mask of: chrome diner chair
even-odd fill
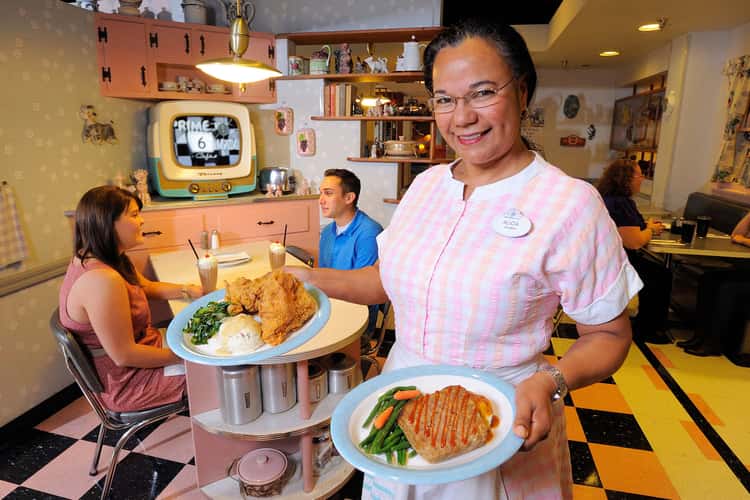
[[[375,368],[376,374],[380,374],[381,368],[376,357],[382,345],[386,332],[388,315],[391,308],[391,303],[388,299],[384,304],[379,305],[378,310],[382,315],[382,319],[379,326],[376,324],[372,332],[365,332],[362,336],[362,341],[360,355],[362,374],[365,378],[371,366]]]
[[[100,420],[98,438],[89,475],[96,476],[106,429],[116,431],[126,430],[118,440],[113,450],[102,490],[101,499],[105,500],[108,496],[117,466],[117,459],[122,448],[129,439],[142,428],[185,410],[187,405],[185,400],[138,411],[114,412],[104,407],[98,395],[103,389],[91,357],[72,334],[59,322],[59,312],[56,307],[50,319],[50,328],[62,352],[66,366],[88,402]]]

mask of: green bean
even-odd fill
[[[404,449],[398,449],[397,452],[397,460],[398,464],[402,466],[406,464],[406,453]]]
[[[375,437],[377,433],[378,430],[373,427],[372,429],[366,438],[359,443],[359,447],[363,447],[371,443]]]
[[[385,437],[389,434],[395,423],[401,410],[406,403],[406,401],[401,401],[396,404],[391,415],[384,426],[380,430],[374,441],[375,446],[374,446],[376,450],[382,448]]]
[[[391,451],[395,451],[401,449],[407,449],[411,447],[410,443],[405,440],[400,440],[393,443],[382,446],[384,447],[379,451],[384,452]]]
[[[386,454],[386,456],[388,464],[392,464],[393,462],[393,453],[392,451],[388,451]]]
[[[379,400],[380,400],[391,397],[398,391],[413,390],[417,389],[416,388],[416,386],[399,386],[391,389],[387,391],[382,395],[380,396]]]
[[[417,455],[417,451],[416,450],[412,450],[408,453],[408,457],[411,458],[415,457]]]

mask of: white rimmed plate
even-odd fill
[[[176,315],[167,328],[166,340],[169,347],[176,355],[185,360],[205,365],[222,366],[230,366],[256,363],[266,359],[284,354],[302,345],[314,337],[326,324],[330,316],[330,302],[326,294],[316,287],[305,283],[305,288],[313,297],[318,305],[318,309],[310,319],[301,327],[289,335],[284,342],[276,346],[265,345],[252,353],[235,355],[207,354],[191,342],[191,335],[182,331],[198,309],[213,301],[222,301],[226,295],[224,289],[218,290],[195,300]]]
[[[515,415],[515,390],[512,385],[489,373],[465,367],[438,365],[429,365],[400,369],[373,378],[357,386],[344,397],[333,412],[331,423],[331,434],[336,448],[344,459],[358,469],[375,477],[410,484],[438,484],[462,480],[479,475],[502,464],[516,453],[524,441],[512,432],[512,425]],[[492,402],[494,414],[500,418],[500,424],[492,430],[493,438],[480,448],[439,463],[431,464],[419,456],[409,458],[407,465],[403,466],[388,464],[384,455],[371,455],[361,450],[357,445],[369,434],[369,428],[363,428],[362,424],[374,406],[379,396],[392,387],[414,385],[424,393],[431,393],[450,385],[461,385],[466,389],[488,398]]]

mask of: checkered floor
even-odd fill
[[[712,447],[640,350],[634,345],[624,365],[611,379],[571,393],[565,400],[576,499],[707,498],[750,498],[750,494],[738,474],[727,467],[726,460]],[[82,397],[35,427],[0,445],[0,497],[13,499],[99,498],[103,476],[117,433],[108,433],[98,475],[92,478],[88,473],[95,443],[97,420]],[[145,429],[130,441],[121,455],[111,495],[112,499],[181,499],[204,498],[196,488],[189,415],[181,414],[153,427]],[[744,419],[748,409],[746,403],[736,401],[732,410],[725,409],[706,392],[701,392],[701,410],[720,431],[729,448],[740,456],[740,466],[750,463]],[[545,355],[554,364],[572,343],[573,339],[556,338]],[[676,354],[663,346],[650,346],[657,358],[674,367],[682,368]],[[337,496],[341,499],[359,497],[361,476],[358,472]],[[745,370],[741,383],[745,393],[750,386]],[[696,393],[690,399],[699,400]]]

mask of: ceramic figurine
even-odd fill
[[[334,50],[335,58],[335,69],[336,73],[344,74],[348,74],[352,73],[353,68],[353,64],[350,47],[348,43],[342,43],[339,49]]]
[[[150,205],[151,201],[150,195],[148,189],[148,174],[147,170],[143,169],[136,169],[132,175],[136,182],[136,191],[137,195],[141,201],[144,206]]]
[[[170,21],[172,20],[172,16],[170,11],[165,8],[167,7],[162,7],[161,11],[155,16],[160,20]]]

